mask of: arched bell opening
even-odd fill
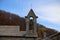
[[[30,20],[33,20],[33,17],[30,17]]]
[[[29,30],[33,32],[34,30],[34,21],[33,23],[34,19],[35,18],[31,17],[29,19]]]

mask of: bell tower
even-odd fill
[[[27,16],[25,16],[26,20],[26,32],[28,35],[26,36],[31,36],[36,37],[37,35],[37,22],[36,21],[38,17],[37,17],[32,9],[31,8]]]

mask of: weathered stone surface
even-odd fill
[[[36,40],[33,38],[22,38],[10,37],[1,37],[0,40]]]
[[[0,35],[11,36],[22,36],[27,32],[25,31],[20,31],[20,26],[10,26],[4,25],[6,26],[0,26]]]

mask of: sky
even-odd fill
[[[54,29],[60,32],[60,0],[0,0],[0,10],[3,10],[17,15],[21,17],[25,17],[28,13],[30,10],[31,9],[33,9],[34,13],[38,16],[37,23],[41,24],[49,28]]]

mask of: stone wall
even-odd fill
[[[0,40],[20,40],[22,38],[14,38],[10,37],[6,38],[7,37],[1,37]]]
[[[34,38],[23,38],[19,37],[21,38],[17,37],[0,37],[0,40],[37,40]]]

